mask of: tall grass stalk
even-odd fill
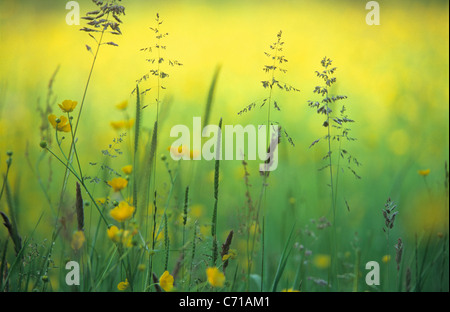
[[[222,150],[221,152],[221,137],[222,121],[221,117],[218,126],[218,132],[216,149],[214,173],[214,205],[213,209],[211,230],[212,240],[212,266],[216,266],[217,259],[218,255],[217,228],[217,214],[219,194],[219,169]]]
[[[134,173],[133,178],[133,204],[136,208],[134,214],[135,216],[138,206],[138,200],[137,196],[138,192],[137,186],[138,174],[139,170],[138,165],[138,158],[139,142],[141,127],[141,98],[138,85],[136,85],[137,92],[136,93],[136,104],[135,121],[136,119],[135,128],[134,148],[133,159],[133,169]]]
[[[347,160],[347,169],[352,172],[356,178],[360,178],[351,166],[354,165],[359,166],[360,164],[357,159],[350,154],[347,150],[343,149],[341,144],[343,139],[349,141],[353,141],[356,139],[349,136],[350,129],[348,123],[355,122],[346,115],[346,108],[343,104],[340,110],[336,107],[340,101],[347,99],[346,95],[330,95],[330,89],[336,82],[336,78],[334,75],[337,67],[332,67],[332,59],[325,57],[321,60],[322,70],[316,72],[317,77],[323,80],[324,85],[315,87],[313,93],[321,96],[323,100],[319,101],[308,100],[308,106],[316,110],[316,114],[325,115],[325,119],[322,126],[326,128],[327,134],[312,142],[310,148],[317,144],[321,140],[326,139],[327,153],[323,158],[328,164],[318,170],[328,169],[329,173],[330,201],[331,205],[333,229],[331,235],[331,264],[332,270],[331,279],[332,285],[335,289],[339,289],[339,285],[337,256],[338,252],[337,225],[337,189],[339,178],[339,171],[334,178],[333,157],[334,151],[332,147],[332,142],[337,140],[339,142],[337,170],[340,171],[341,162],[341,158]],[[332,127],[340,131],[340,133],[332,135]],[[349,207],[346,201],[347,209]]]

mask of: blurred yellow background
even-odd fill
[[[137,80],[151,68],[140,49],[154,43],[154,35],[148,28],[155,26],[155,17],[158,12],[164,22],[160,27],[168,32],[166,58],[179,60],[184,66],[166,69],[170,76],[165,82],[164,103],[170,103],[169,117],[161,131],[161,152],[174,141],[169,138],[170,126],[181,123],[191,125],[193,116],[202,116],[210,83],[216,66],[221,65],[211,120],[215,124],[222,116],[225,124],[265,124],[265,114],[259,111],[241,116],[236,115],[243,107],[268,94],[259,81],[267,79],[262,67],[270,63],[263,52],[268,51],[278,32],[283,30],[284,53],[289,62],[284,65],[288,72],[279,79],[300,89],[300,93],[274,93],[282,110],[273,116],[286,127],[297,146],[281,151],[280,172],[272,178],[282,185],[287,173],[295,185],[301,180],[322,180],[315,177],[324,149],[308,150],[311,142],[324,134],[321,119],[307,105],[307,100],[314,98],[312,91],[321,82],[313,72],[320,69],[320,60],[325,56],[330,57],[337,68],[335,93],[348,95],[346,105],[350,117],[356,121],[351,132],[359,140],[348,147],[362,163],[360,191],[346,194],[356,206],[355,219],[359,221],[371,204],[381,208],[388,194],[398,187],[405,204],[411,200],[408,194],[424,188],[422,178],[416,174],[419,169],[431,168],[430,184],[441,188],[444,162],[448,157],[449,135],[449,35],[448,2],[405,2],[380,1],[381,26],[366,25],[365,1],[121,1],[126,8],[121,36],[110,36],[104,40],[117,42],[118,47],[102,46],[95,67],[78,134],[83,163],[95,162],[117,133],[109,124],[124,117],[114,106],[125,100],[130,101],[130,115],[134,114],[134,98],[131,94]],[[93,58],[84,45],[94,47],[95,43],[86,33],[79,31],[80,26],[66,24],[65,1],[0,1],[0,131],[1,171],[5,170],[4,151],[13,150],[16,167],[11,176],[13,182],[18,178],[23,182],[34,179],[27,167],[26,150],[36,159],[39,152],[41,118],[36,107],[45,103],[48,81],[59,65],[53,88],[58,103],[66,99],[80,101]],[[154,106],[155,94],[150,92],[144,100],[144,128],[152,128],[155,113]],[[38,186],[20,187],[28,195],[22,200],[32,205],[41,196]],[[79,1],[82,16],[95,8],[91,1]],[[379,201],[367,203],[366,194],[371,194]],[[297,197],[308,196],[300,191]]]

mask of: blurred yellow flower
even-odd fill
[[[174,277],[171,275],[170,275],[168,271],[165,271],[159,279],[159,284],[162,289],[164,289],[164,291],[169,292],[173,289]]]
[[[68,112],[72,112],[75,108],[78,102],[69,100],[65,100],[60,104],[58,104],[62,111],[68,113]]]
[[[249,228],[249,234],[253,235],[257,235],[255,234],[259,233],[260,229],[259,224],[258,225],[257,221],[252,221],[252,222]]]
[[[301,292],[299,290],[295,290],[292,288],[288,288],[290,289],[283,289],[282,292]]]
[[[199,156],[200,154],[200,152],[196,150],[191,150],[185,147],[184,149],[182,145],[181,145],[177,147],[169,146],[167,149],[172,155],[176,157],[180,157],[184,155],[189,155],[189,159],[193,159]]]
[[[124,232],[123,230],[122,240],[122,244],[126,247],[132,247],[133,245],[133,235],[135,234],[127,230],[125,230]]]
[[[189,215],[196,219],[199,219],[204,213],[204,206],[200,204],[195,204],[190,207]]]
[[[117,192],[123,189],[127,186],[128,182],[126,179],[119,177],[117,178],[115,178],[110,181],[108,181],[108,184],[112,187],[115,192]]]
[[[216,267],[208,267],[206,271],[208,281],[211,286],[216,287],[221,287],[224,285],[225,281],[225,275]]]
[[[328,255],[323,254],[319,254],[315,256],[313,260],[313,264],[318,268],[321,269],[325,269],[329,267],[331,263],[331,257]]]
[[[114,242],[119,242],[121,232],[123,231],[121,230],[119,230],[117,226],[114,225],[107,229],[107,234],[110,239]]]
[[[110,123],[113,128],[113,129],[117,130],[126,129],[131,129],[134,124],[134,119],[129,119],[131,120],[127,120],[113,121]]]
[[[418,174],[422,176],[428,176],[430,172],[430,169],[425,169],[423,170],[418,170]]]
[[[146,265],[144,264],[140,264],[138,265],[138,269],[140,272],[144,272],[146,268]]]
[[[194,159],[197,158],[200,154],[200,152],[196,150],[191,150],[190,149],[189,154],[190,159]]]
[[[234,249],[230,249],[228,253],[229,254],[227,254],[222,257],[222,261],[225,261],[229,259],[235,259],[237,255],[237,251]]]
[[[120,291],[124,291],[124,290],[128,289],[129,285],[129,283],[127,279],[123,282],[120,282],[117,286],[118,290]]]
[[[105,198],[97,198],[96,202],[101,205],[105,204],[107,199]]]
[[[200,154],[200,152],[196,150],[191,150],[185,147],[184,149],[182,144],[181,146],[170,146],[166,149],[175,157],[180,157],[184,155],[189,155],[189,158],[192,159],[197,158]]]
[[[385,263],[386,263],[390,262],[391,258],[391,256],[389,255],[384,255],[382,258],[382,262]]]
[[[128,106],[128,102],[129,101],[125,100],[123,101],[118,104],[116,104],[116,108],[120,110],[123,110],[127,108]]]
[[[112,226],[108,229],[107,230],[107,234],[110,239],[114,242],[117,243],[121,242],[125,247],[132,247],[133,245],[133,236],[137,233],[133,232],[135,231],[131,232],[127,230],[120,229],[119,230],[117,226]]]
[[[72,237],[71,246],[73,250],[80,250],[83,245],[85,241],[85,236],[83,231],[78,231],[74,233]]]
[[[127,175],[130,175],[132,173],[133,167],[132,165],[129,165],[122,167],[122,171]]]
[[[70,124],[67,118],[68,117],[62,116],[59,117],[59,122],[57,122],[57,118],[56,115],[52,114],[48,116],[48,119],[52,126],[58,131],[66,132],[70,132],[71,130]]]
[[[129,219],[133,214],[135,210],[135,207],[131,206],[126,202],[122,201],[123,202],[120,202],[118,206],[112,209],[110,212],[111,217],[115,219],[115,220],[119,222],[123,222]]]
[[[170,146],[166,149],[175,155],[179,156],[180,155],[182,154],[183,150],[183,148],[181,144],[180,146],[176,147]]]

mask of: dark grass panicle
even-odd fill
[[[218,134],[216,149],[217,148],[216,152],[214,174],[214,206],[213,210],[211,230],[212,240],[212,265],[215,266],[217,261],[218,254],[217,229],[217,214],[219,194],[219,172],[221,149],[221,136],[222,122],[222,118],[220,118],[218,129],[219,133]]]
[[[14,244],[14,248],[17,255],[22,248],[22,240],[18,233],[16,226],[13,225],[10,221],[8,217],[4,212],[0,212],[1,217],[2,216],[4,225],[7,229],[10,236]]]
[[[228,235],[224,243],[223,245],[222,243],[221,255],[220,253],[222,260],[223,258],[223,257],[229,253],[230,245],[231,245],[234,232],[235,231],[231,230]],[[229,260],[228,259],[223,262],[223,267],[222,267],[224,274],[225,272],[229,262]]]
[[[164,225],[164,241],[165,255],[164,270],[168,270],[169,257],[170,251],[170,243],[169,234],[168,221],[168,217],[166,213],[164,213],[164,221],[163,219]]]
[[[77,225],[78,231],[83,231],[84,229],[84,205],[82,196],[81,191],[80,185],[77,181],[76,186],[76,204],[75,204],[77,219]]]

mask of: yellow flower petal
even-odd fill
[[[72,112],[75,108],[78,102],[69,100],[65,100],[60,104],[58,104],[62,111],[67,113],[68,112]]]
[[[110,211],[110,214],[112,218],[119,222],[123,222],[129,219],[133,214],[135,210],[135,207],[129,205],[125,202],[123,201],[119,203],[119,205]]]
[[[209,267],[211,268],[207,268],[206,272],[208,281],[211,286],[216,287],[221,287],[224,285],[225,281],[225,275],[216,267]]]
[[[314,257],[313,262],[316,267],[320,269],[326,269],[330,266],[331,262],[331,257],[328,255],[323,254],[319,254]]]
[[[83,245],[85,241],[85,236],[83,231],[78,231],[73,234],[72,239],[71,246],[73,250],[80,250]]]
[[[115,178],[110,181],[108,181],[108,184],[112,187],[115,192],[117,192],[123,189],[127,186],[128,182],[126,179],[119,177],[117,178]]]
[[[117,242],[119,241],[120,232],[117,226],[111,226],[111,227],[107,229],[107,234],[108,236],[112,241]]]
[[[233,259],[236,258],[237,254],[237,251],[233,249],[230,249],[228,253],[229,254],[227,254],[222,257],[222,261],[225,261],[229,259]]]
[[[430,172],[430,169],[425,169],[423,170],[418,170],[418,174],[422,176],[428,176]]]
[[[70,124],[68,121],[67,117],[63,116],[61,116],[60,115],[59,120],[61,122],[57,123],[57,117],[53,114],[52,114],[48,116],[48,119],[51,125],[58,131],[66,132],[70,132],[71,130]]]
[[[116,130],[120,130],[120,129],[124,128],[124,121],[113,121],[110,123],[112,127]]]
[[[127,175],[130,175],[132,173],[133,167],[132,165],[129,165],[122,167],[122,171]]]
[[[116,108],[120,110],[122,110],[126,109],[128,105],[128,101],[126,100],[123,101],[116,105]]]
[[[134,119],[129,119],[131,120],[127,120],[113,121],[110,123],[112,127],[116,130],[127,129],[131,129],[134,124]]]
[[[391,256],[389,255],[384,255],[382,258],[382,262],[384,263],[388,263],[391,259]]]
[[[127,289],[129,287],[129,283],[127,279],[123,282],[120,282],[117,286],[117,287],[119,291],[123,291]]]
[[[174,279],[172,275],[170,275],[168,271],[165,271],[162,275],[159,280],[159,284],[162,289],[167,292],[170,292],[173,288]]]

